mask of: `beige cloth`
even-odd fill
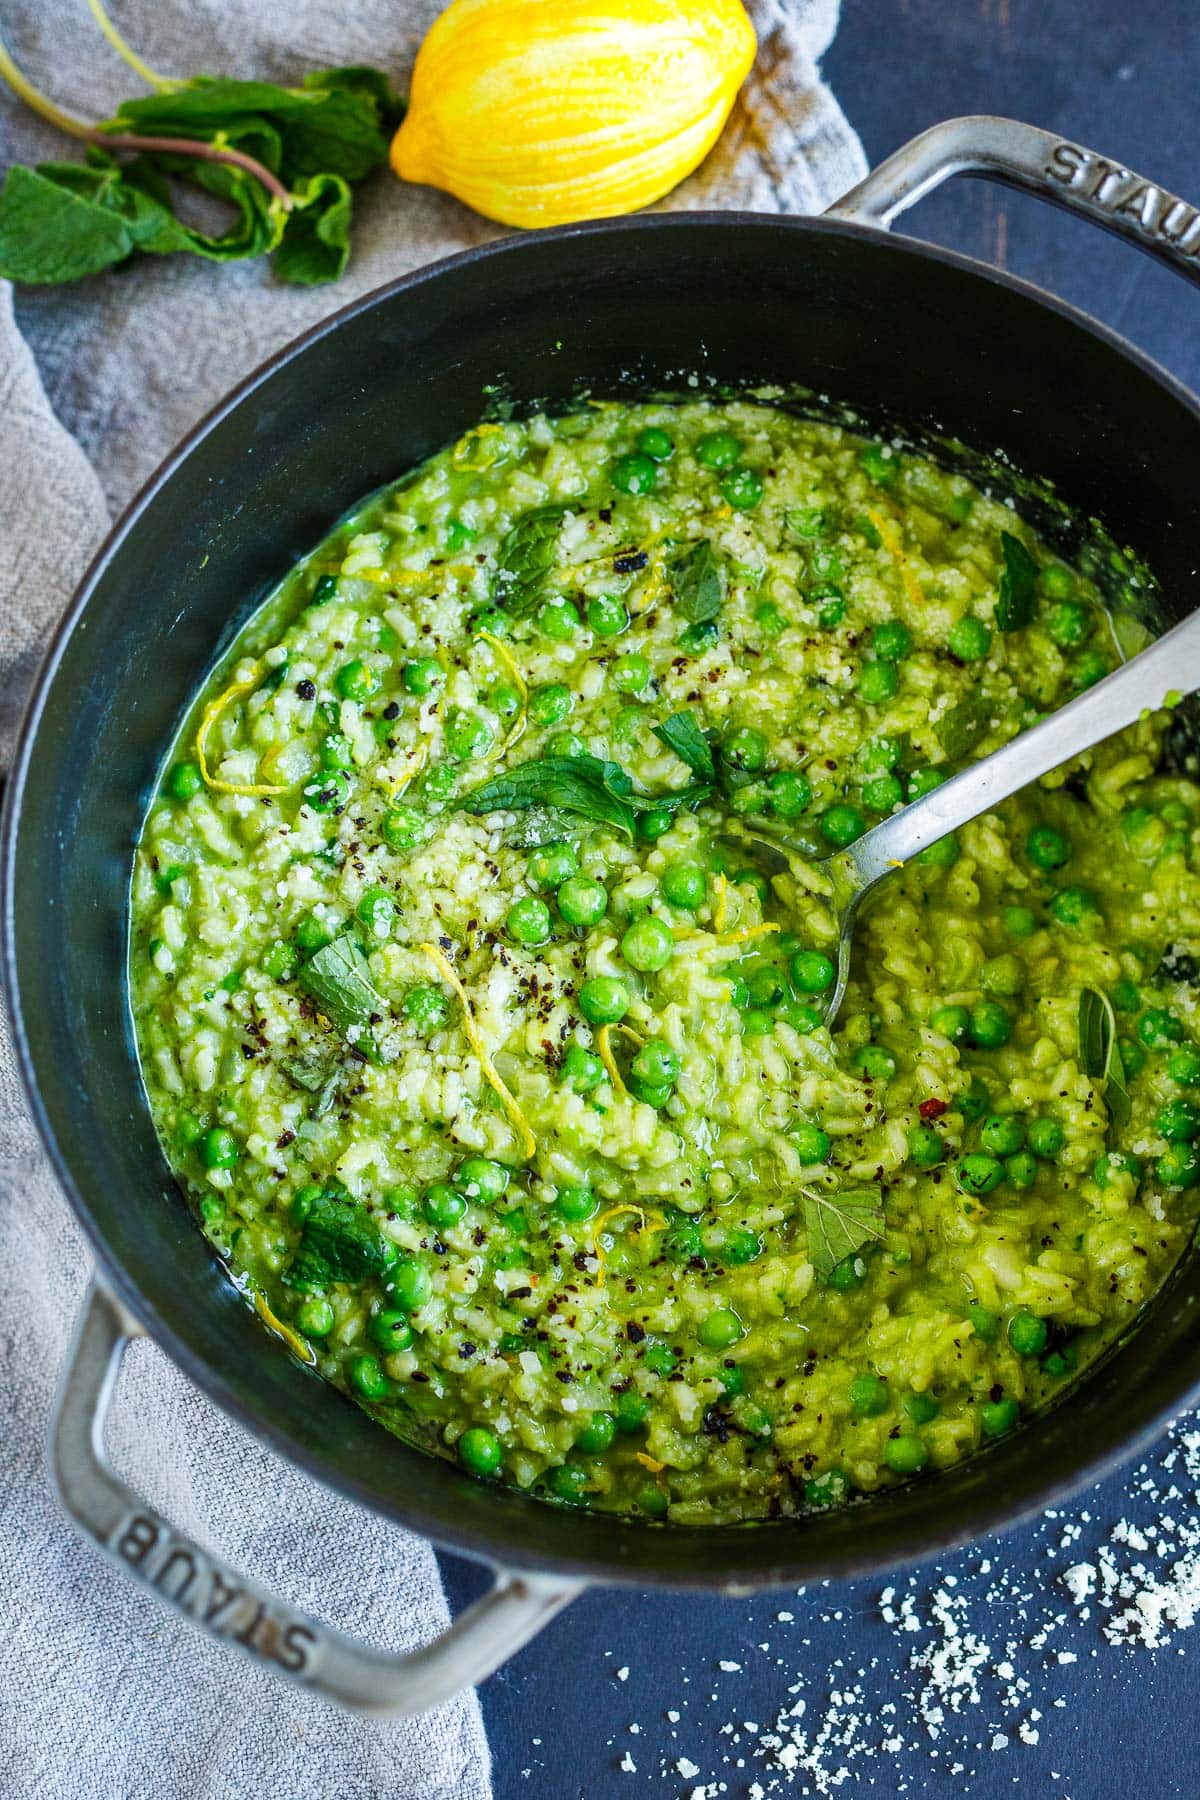
[[[213,1644],[138,1590],[74,1536],[48,1496],[42,1449],[53,1384],[86,1275],[86,1255],[20,1102],[7,1034],[0,1030],[0,1399],[6,1467],[0,1490],[0,1792],[6,1799],[195,1800],[195,1796],[412,1796],[414,1800],[483,1800],[491,1792],[487,1750],[474,1694],[421,1721],[389,1724],[352,1719]],[[356,198],[353,262],[336,288],[305,290],[277,286],[260,263],[221,268],[184,257],[154,258],[67,288],[19,293],[0,287],[0,765],[9,760],[16,720],[39,649],[115,511],[123,506],[183,433],[235,382],[286,341],[362,291],[500,231],[438,192],[400,187],[383,173]],[[430,1547],[318,1488],[214,1410],[150,1344],[133,1354],[114,1424],[116,1460],[136,1486],[183,1529],[299,1604],[382,1646],[413,1645],[445,1627],[447,1607]],[[837,22],[837,0],[755,0],[759,61],[719,147],[668,205],[818,211],[863,174],[862,150],[815,68]],[[293,81],[309,68],[365,61],[392,70],[401,88],[437,0],[363,0],[337,7],[314,0],[114,0],[120,28],[152,67],[169,74],[215,72]],[[101,41],[82,0],[7,0],[4,32],[17,61],[61,103],[103,117],[138,85]],[[0,101],[0,162],[71,158],[73,147],[5,96]]]

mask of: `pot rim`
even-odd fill
[[[173,475],[222,421],[275,375],[350,321],[399,295],[438,281],[443,275],[493,258],[536,254],[542,243],[631,233],[755,228],[867,240],[906,255],[955,268],[1049,310],[1118,353],[1200,421],[1200,397],[1123,335],[1036,284],[962,253],[872,226],[821,217],[724,210],[652,214],[587,222],[495,239],[408,272],[350,301],[271,354],[208,410],[167,455],[117,518],[93,557],[51,635],[23,714],[0,822],[0,971],[20,1077],[36,1130],[105,1282],[152,1339],[221,1411],[321,1484],[456,1553],[486,1564],[594,1580],[607,1585],[749,1592],[818,1579],[846,1579],[924,1562],[999,1529],[1008,1529],[1058,1503],[1140,1453],[1181,1410],[1200,1399],[1200,1374],[1179,1373],[1133,1435],[1100,1429],[1073,1471],[1043,1483],[1030,1482],[1018,1498],[990,1483],[964,1524],[931,1535],[915,1527],[890,1539],[886,1552],[872,1551],[867,1536],[815,1569],[799,1555],[802,1539],[796,1538],[769,1567],[730,1578],[719,1565],[657,1571],[642,1565],[498,1545],[485,1533],[463,1528],[424,1505],[384,1503],[355,1479],[332,1473],[319,1454],[297,1447],[283,1431],[259,1418],[230,1391],[225,1380],[163,1320],[115,1256],[91,1215],[43,1108],[21,1001],[14,919],[14,869],[23,795],[49,695],[64,652],[105,571]],[[722,1533],[773,1530],[759,1523],[708,1529]],[[1120,1339],[1108,1354],[1118,1355],[1127,1339]],[[695,1527],[678,1528],[695,1538]]]

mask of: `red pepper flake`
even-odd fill
[[[928,1121],[940,1117],[949,1110],[948,1101],[935,1097],[931,1097],[920,1103],[919,1110],[921,1118]]]

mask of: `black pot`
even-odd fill
[[[1133,548],[1160,580],[1166,624],[1189,608],[1197,574],[1198,401],[1119,338],[1032,287],[966,259],[873,229],[942,175],[967,166],[1075,205],[1197,275],[1200,229],[1193,210],[1071,144],[998,120],[951,121],[897,155],[825,220],[677,213],[513,238],[402,279],[337,314],[248,379],[174,454],[115,529],[74,599],[38,682],[9,790],[4,831],[4,974],[20,1057],[37,1125],[97,1257],[98,1279],[63,1391],[53,1450],[63,1500],[105,1550],[209,1627],[352,1704],[411,1711],[488,1672],[584,1581],[747,1589],[865,1572],[941,1550],[1040,1508],[1140,1446],[1200,1383],[1200,1266],[1189,1252],[1128,1340],[1081,1381],[1070,1402],[952,1471],[816,1518],[735,1528],[678,1529],[557,1508],[479,1482],[397,1440],[289,1357],[246,1308],[193,1222],[161,1154],[141,1087],[126,992],[127,895],[132,851],[158,765],[187,701],[255,604],[351,505],[475,424],[499,389],[520,408],[684,388],[689,372],[741,387],[767,381],[850,404],[868,421],[902,421],[910,435],[947,434],[1050,481],[1066,503]],[[124,1339],[146,1330],[220,1406],[315,1476],[400,1523],[508,1571],[446,1641],[402,1665],[374,1656],[251,1589],[182,1541],[104,1468],[93,1431]]]

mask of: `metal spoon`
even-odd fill
[[[770,873],[811,871],[832,907],[837,927],[836,980],[827,1003],[826,1022],[832,1024],[846,992],[853,927],[864,901],[886,877],[924,850],[1040,778],[1163,705],[1168,695],[1184,695],[1200,689],[1200,614],[1199,610],[1124,665],[1035,726],[871,829],[845,850],[817,860],[788,852],[785,844],[744,827],[731,835],[758,848],[760,861],[773,857]]]

